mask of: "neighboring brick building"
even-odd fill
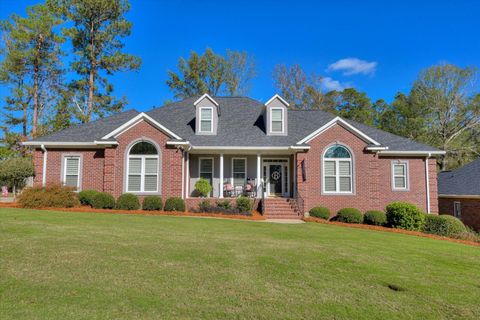
[[[464,224],[480,232],[480,158],[460,168],[453,171],[440,172],[438,178],[439,202],[439,212],[442,214],[450,214],[462,220]]]
[[[259,200],[266,215],[278,217],[299,217],[315,206],[327,206],[334,213],[345,207],[355,207],[363,211],[375,209],[382,210],[392,201],[404,201],[414,203],[427,212],[438,213],[436,156],[444,153],[440,150],[320,111],[290,110],[287,102],[277,95],[264,104],[250,98],[234,97],[212,97],[205,95],[197,99],[187,99],[142,113],[131,110],[24,143],[35,148],[34,157],[36,171],[35,184],[62,183],[81,189],[95,189],[111,193],[116,197],[125,192],[141,195],[154,194],[164,197],[177,196],[186,199],[189,207],[197,206],[199,199],[195,197],[194,183],[201,177],[209,180],[213,187],[211,198],[232,198],[240,194],[246,194]]]

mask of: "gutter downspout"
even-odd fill
[[[44,144],[43,145],[42,143],[41,148],[44,153],[43,154],[43,164],[42,181],[42,186],[44,187],[46,184],[46,180],[47,162],[47,155],[48,153],[46,148]]]
[[[426,158],[425,170],[426,180],[426,191],[427,195],[426,195],[427,213],[429,214],[431,213],[430,204],[430,195],[429,176],[429,159],[431,155],[430,152]]]
[[[182,199],[185,199],[185,173],[184,175],[185,167],[185,153],[186,153],[182,148],[182,169],[181,167],[182,173],[181,172],[182,178],[182,188],[181,186]]]

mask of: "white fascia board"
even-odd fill
[[[290,146],[290,149],[295,150],[309,150],[310,148],[310,146]]]
[[[52,147],[75,148],[85,148],[87,147],[96,148],[115,145],[118,145],[118,142],[114,141],[108,141],[110,142],[105,141],[83,142],[62,142],[42,141],[27,141],[22,143],[23,146]]]
[[[408,156],[406,155],[415,156],[428,156],[439,155],[443,155],[447,152],[443,151],[393,151],[387,150],[385,151],[379,151],[378,153],[379,155],[394,156],[398,156],[396,155],[403,156]]]
[[[194,106],[195,106],[199,103],[204,99],[206,98],[208,99],[214,104],[218,107],[219,105],[211,96],[206,93],[203,95],[198,99],[194,102]]]
[[[114,137],[120,133],[135,125],[141,120],[145,120],[153,125],[170,136],[176,139],[181,140],[182,138],[177,135],[143,112],[142,112],[113,131],[101,138],[104,139],[108,139],[112,137]]]
[[[189,141],[167,141],[167,143],[165,144],[170,145],[188,145],[189,143]]]
[[[284,104],[288,107],[290,106],[290,104],[278,94],[275,94],[273,97],[268,100],[265,104],[265,106],[269,105],[273,100],[278,99]]]
[[[255,147],[235,146],[192,146],[193,151],[194,150],[288,150],[291,148],[289,147],[265,147],[261,146]]]
[[[371,146],[373,147],[366,147],[365,149],[369,151],[382,151],[390,149],[388,148],[390,147],[377,146],[379,147],[375,146]]]
[[[360,137],[364,140],[369,142],[377,146],[380,146],[381,144],[375,140],[371,138],[341,118],[340,117],[336,117],[330,121],[298,142],[296,143],[298,144],[302,144],[307,143],[330,128],[334,125],[339,123],[343,126],[348,130]]]

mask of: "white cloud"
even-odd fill
[[[378,63],[374,61],[370,62],[358,59],[359,58],[344,58],[346,59],[341,59],[332,64],[328,65],[327,71],[343,71],[343,75],[365,74],[363,75],[373,74],[376,70],[377,65]]]
[[[341,83],[340,81],[333,79],[329,77],[324,77],[321,79],[322,87],[327,91],[333,91],[331,90],[341,91],[347,88],[351,87],[351,85],[347,83]]]

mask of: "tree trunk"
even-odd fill
[[[86,117],[85,122],[90,122],[93,110],[94,87],[95,79],[95,71],[96,65],[95,60],[95,52],[94,33],[95,31],[93,22],[92,22],[90,30],[90,44],[91,48],[90,59],[89,82],[88,105],[87,109],[88,108]]]
[[[23,110],[22,125],[22,132],[24,137],[27,137],[28,133],[27,131],[28,123],[27,114],[28,108],[28,104],[24,103],[22,105]]]
[[[39,86],[39,73],[40,69],[39,64],[39,58],[43,43],[43,38],[41,34],[37,40],[37,42],[34,63],[34,72],[33,79],[34,77],[33,96],[33,101],[34,107],[33,114],[32,137],[35,138],[37,133],[39,106],[39,100],[38,96]]]
[[[87,112],[86,121],[84,122],[90,122],[92,113],[93,105],[94,84],[94,72],[92,66],[90,70],[89,81],[89,89],[88,108]]]

